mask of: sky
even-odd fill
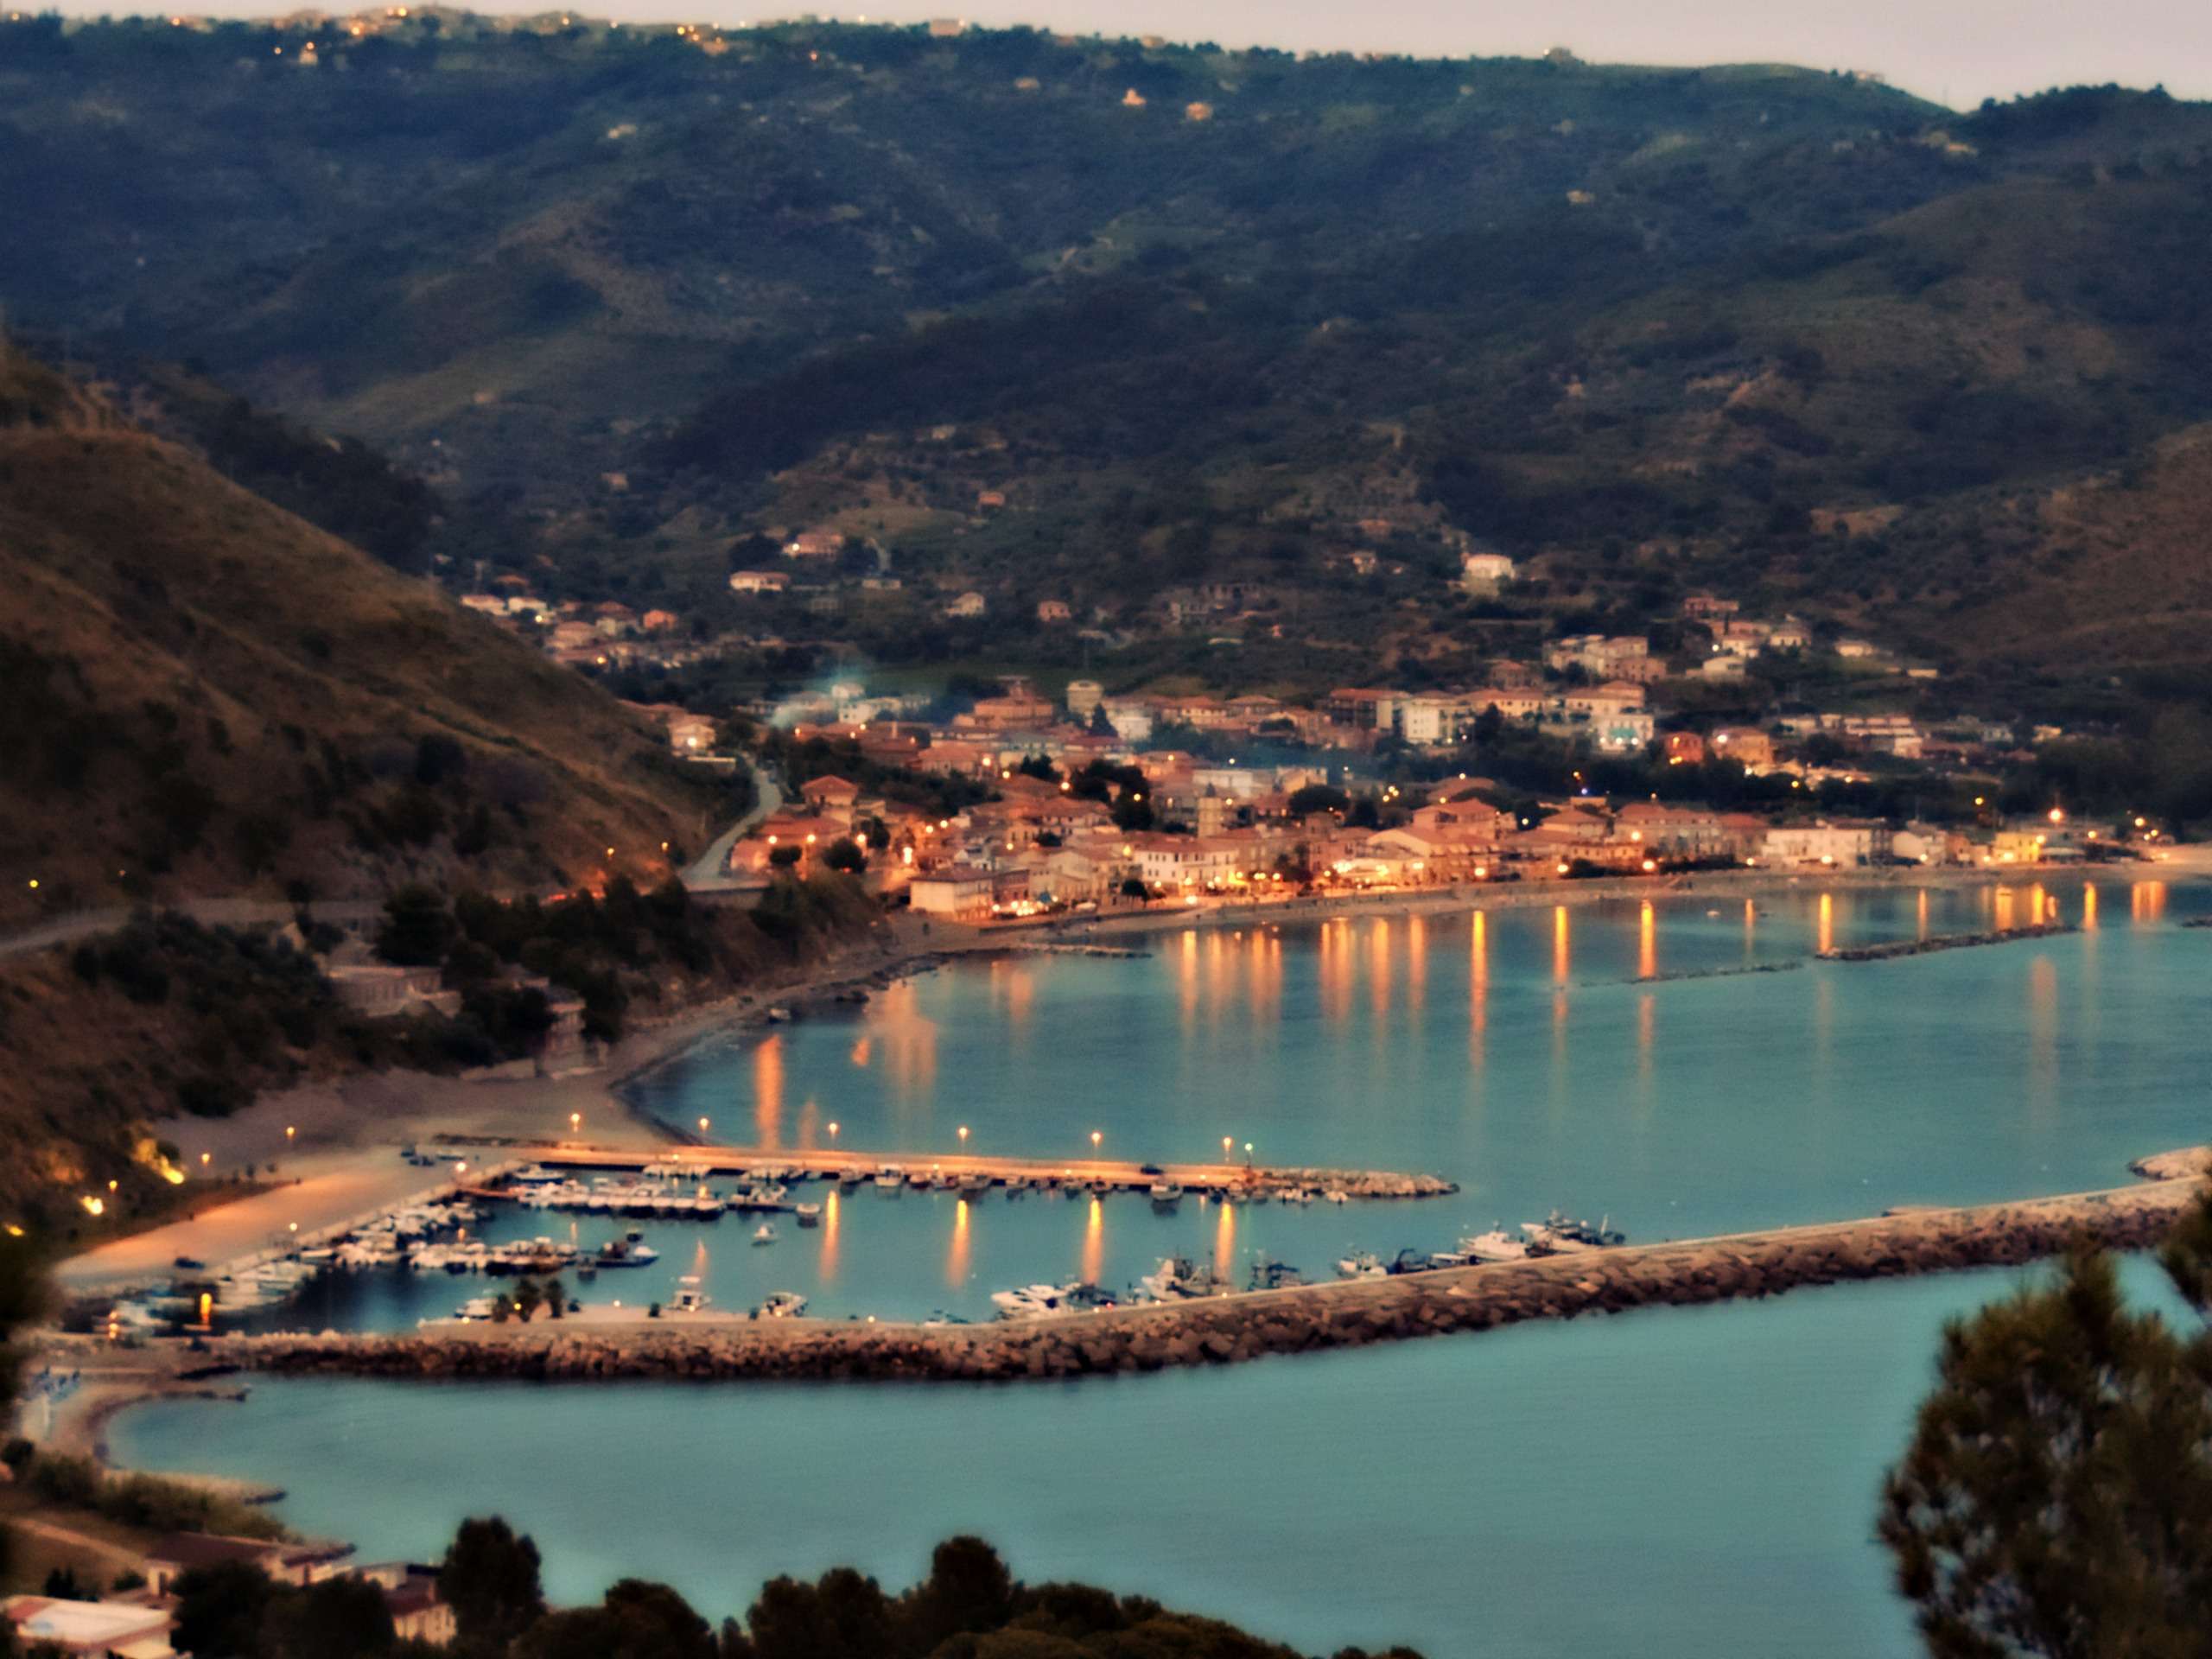
[[[1883,72],[1896,86],[1960,108],[2058,85],[2113,81],[2142,87],[2161,83],[2177,96],[2212,99],[2212,0],[586,0],[584,11],[632,21],[686,21],[728,25],[813,10],[823,16],[906,21],[954,15],[982,25],[1027,23],[1064,30],[1306,49],[1385,50],[1428,55],[1530,55],[1560,44],[1594,61],[1675,64],[1767,61]],[[232,15],[264,15],[290,9],[270,0],[201,0],[197,7]],[[548,0],[473,0],[473,10],[537,11]],[[105,0],[63,0],[64,10],[93,12],[137,9]],[[321,0],[328,10],[349,10],[367,0]]]

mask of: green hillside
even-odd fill
[[[2004,615],[2042,613],[2191,563],[2185,540],[2075,559],[2056,504],[2145,474],[2170,438],[2212,416],[2200,252],[2212,227],[2212,109],[2119,89],[2081,89],[1960,115],[1861,79],[1771,65],[1667,71],[1540,60],[1314,58],[1035,33],[795,24],[749,31],[500,22],[440,10],[291,25],[0,25],[0,193],[29,207],[0,251],[0,289],[26,322],[111,357],[169,358],[320,430],[359,435],[435,493],[423,556],[487,557],[559,592],[670,605],[705,629],[837,641],[879,661],[1007,658],[1263,684],[1300,672],[1463,671],[1564,621],[1648,619],[1689,588],[1714,585],[1927,652],[1962,671],[2056,676],[2166,667],[2199,653],[2188,626],[2108,625],[2095,662],[2030,652]],[[843,527],[901,587],[813,611],[734,602],[722,584],[753,534]],[[1160,623],[1164,591],[1238,583],[1239,656]],[[1458,548],[1471,538],[1528,563],[1510,603],[1446,597]],[[1116,639],[1082,646],[1026,619],[1039,599],[1061,599]],[[972,586],[992,601],[987,624],[946,624],[941,600]]]

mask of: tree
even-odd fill
[[[798,863],[803,849],[798,844],[785,842],[770,849],[768,861],[771,866],[781,869],[788,869]]]
[[[501,1517],[464,1520],[447,1551],[438,1572],[439,1596],[454,1607],[459,1637],[465,1647],[474,1651],[499,1652],[544,1612],[538,1550],[528,1535],[517,1535]]]
[[[567,1298],[565,1289],[558,1277],[549,1277],[544,1282],[544,1303],[550,1318],[558,1319],[565,1316]]]
[[[996,1552],[983,1539],[961,1535],[939,1543],[933,1551],[931,1574],[916,1592],[913,1617],[924,1650],[932,1650],[954,1635],[995,1630],[1006,1624],[1014,1611],[1014,1586],[1010,1573]]]
[[[718,1644],[713,1629],[671,1588],[657,1583],[626,1579],[610,1587],[599,1607],[563,1611],[541,1618],[513,1647],[514,1659],[717,1659]]]
[[[849,874],[859,874],[865,870],[867,864],[866,854],[850,837],[840,837],[830,844],[823,857],[828,868]]]
[[[264,1613],[260,1651],[270,1659],[366,1659],[392,1652],[396,1641],[393,1622],[381,1587],[370,1580],[346,1576],[322,1580],[302,1590],[289,1590],[274,1598]]]
[[[186,1571],[173,1582],[177,1624],[172,1643],[179,1651],[209,1656],[225,1656],[231,1659],[257,1659],[262,1651],[259,1631],[276,1586],[264,1571],[251,1562],[233,1561]]]
[[[525,1276],[519,1281],[514,1294],[514,1305],[517,1314],[523,1323],[528,1324],[543,1302],[543,1293],[536,1280]]]
[[[747,1620],[757,1659],[842,1659],[846,1656],[891,1652],[891,1605],[874,1580],[844,1567],[827,1572],[816,1585],[783,1577],[768,1582],[748,1612]]]
[[[394,891],[385,902],[385,916],[378,937],[377,951],[387,961],[404,966],[435,966],[442,962],[454,937],[455,925],[442,896],[434,889],[420,883],[410,883]]]
[[[2212,1607],[2212,1194],[2179,1222],[2161,1255],[2167,1274],[2196,1316],[2193,1329],[2178,1332],[2157,1313],[2131,1312],[2121,1295],[2113,1258],[2081,1246],[2071,1252],[2054,1281],[2028,1289],[1945,1330],[1936,1390],[1922,1406],[1910,1446],[1886,1480],[1878,1529],[1896,1557],[1900,1588],[1918,1605],[1920,1630],[1937,1659],[2020,1659],[2126,1655],[2132,1659],[2176,1659],[2203,1652],[2206,1610]]]
[[[1136,876],[1129,876],[1123,880],[1118,890],[1121,896],[1142,900],[1149,899],[1149,891],[1143,880]]]
[[[1343,791],[1330,785],[1315,784],[1302,786],[1290,795],[1287,804],[1288,811],[1294,818],[1324,811],[1343,813],[1349,804],[1348,798]]]

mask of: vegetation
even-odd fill
[[[797,22],[742,31],[511,22],[437,12],[347,33],[318,23],[15,21],[0,31],[0,73],[12,87],[0,182],[29,206],[0,257],[0,286],[35,327],[97,337],[102,362],[195,356],[208,378],[146,375],[177,429],[310,518],[474,580],[501,571],[551,594],[668,606],[734,655],[674,677],[712,702],[837,658],[945,669],[985,658],[1133,685],[1174,678],[1238,688],[1466,676],[1578,616],[1649,621],[1698,586],[1886,638],[1942,662],[1959,691],[2039,717],[2089,697],[2136,739],[2165,708],[2207,709],[2206,688],[2156,677],[2192,664],[2208,580],[2192,540],[2212,403],[2199,253],[2212,222],[2211,111],[2155,92],[2083,87],[1959,115],[1859,78],[1773,67],[1667,70],[1522,60],[1316,57],[1041,34]],[[734,598],[725,576],[810,524],[849,533],[836,593]],[[1491,597],[1447,586],[1471,542],[1516,555],[1523,579]],[[122,221],[163,251],[143,270],[110,245]],[[974,588],[989,614],[948,618],[943,598]],[[118,135],[159,122],[158,165]],[[1090,628],[1034,620],[1048,598]],[[238,411],[213,383],[284,411]]]
[[[487,886],[544,890],[626,870],[656,877],[714,800],[714,788],[668,757],[663,742],[588,683],[350,546],[230,486],[199,461],[143,435],[26,358],[0,355],[0,399],[18,412],[0,431],[0,563],[16,600],[0,620],[0,695],[13,714],[0,745],[0,919],[185,893],[375,891],[398,872],[443,876],[465,869]]]
[[[2111,1257],[2077,1249],[2055,1279],[1952,1325],[1943,1336],[1938,1389],[1922,1406],[1912,1444],[1886,1483],[1879,1524],[1930,1651],[1941,1659],[2056,1659],[2103,1654],[2177,1658],[2202,1651],[2205,1608],[2212,1604],[2212,1195],[2179,1223],[2161,1254],[2166,1274],[2190,1316],[2183,1327],[2126,1305]]]

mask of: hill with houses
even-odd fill
[[[2197,256],[2212,226],[2212,111],[2151,92],[2082,88],[1961,113],[1916,100],[1867,75],[1767,66],[1662,70],[1546,60],[1321,57],[1033,31],[792,22],[741,30],[397,9],[269,22],[12,18],[0,27],[0,188],[22,207],[0,253],[0,289],[19,324],[124,378],[156,360],[387,454],[429,495],[381,493],[373,521],[464,589],[505,574],[553,597],[667,613],[688,639],[736,641],[760,679],[789,647],[899,665],[978,662],[1241,690],[1316,690],[1381,676],[1463,683],[1550,636],[1647,625],[1702,589],[1930,658],[2021,712],[2079,714],[2081,700],[2201,698],[2195,437],[2212,404]],[[315,491],[278,444],[264,486],[311,516]],[[171,367],[143,373],[155,422],[194,400]]]

